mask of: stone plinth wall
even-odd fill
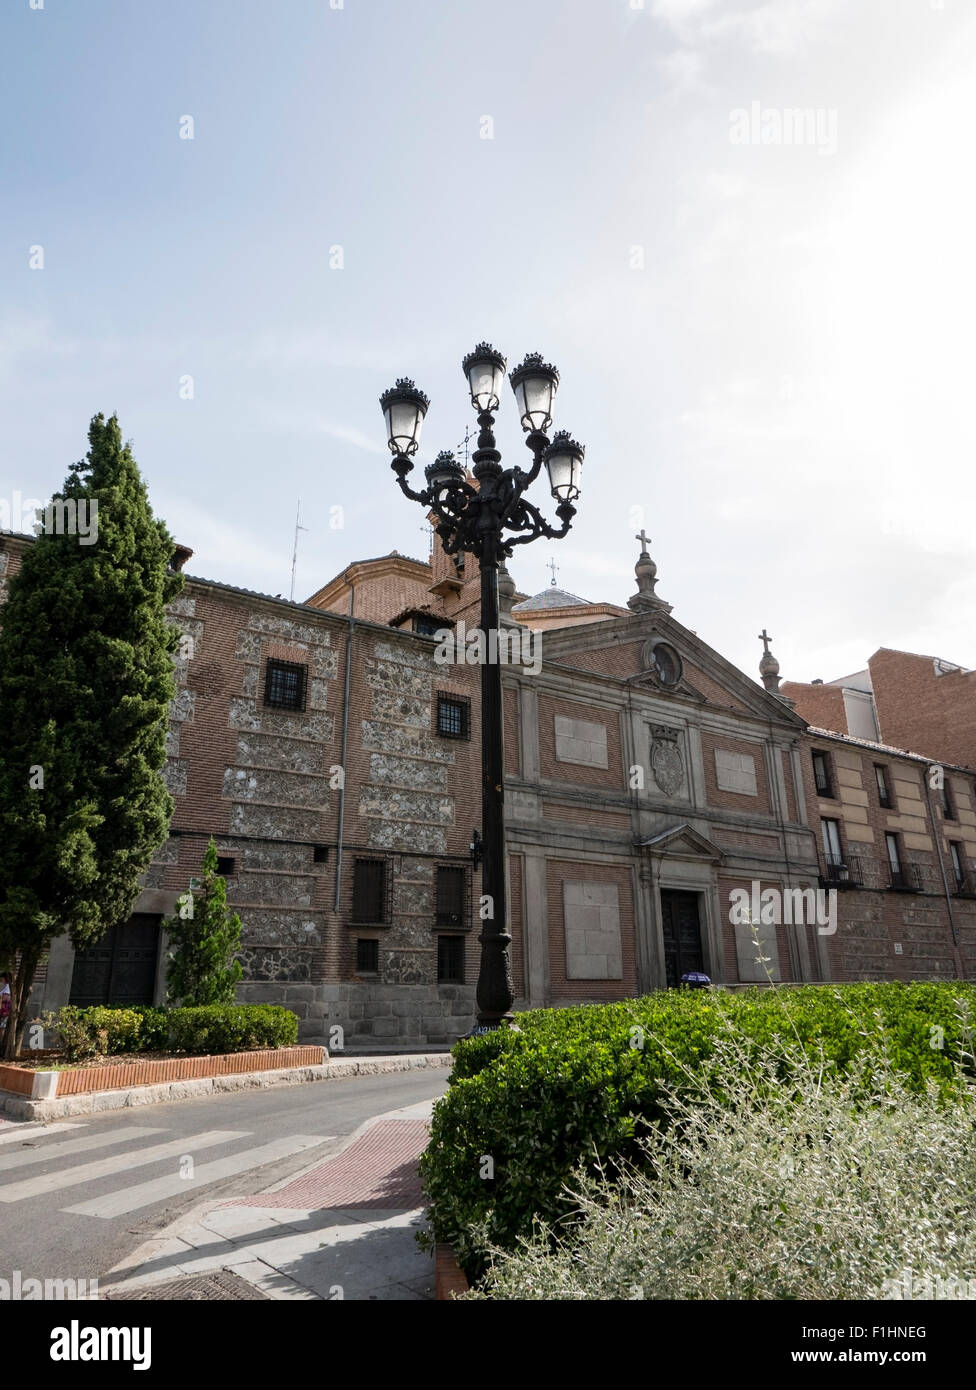
[[[475,1021],[475,989],[473,985],[393,985],[370,980],[321,984],[285,985],[261,982],[242,982],[238,988],[239,1003],[280,1003],[299,1015],[299,1039],[304,1042],[321,1041],[333,1056],[341,1056],[343,1047],[448,1044],[470,1030]],[[343,1031],[339,1039],[330,1031],[337,1027]]]

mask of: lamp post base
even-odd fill
[[[510,1012],[497,1017],[487,1017],[479,1015],[476,1024],[466,1033],[459,1036],[459,1041],[485,1035],[496,1031],[501,1027],[517,1027],[514,1014]]]

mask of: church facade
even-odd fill
[[[976,970],[976,779],[969,769],[809,724],[779,688],[778,666],[766,647],[757,684],[677,621],[657,592],[657,575],[642,536],[635,591],[625,605],[588,602],[554,588],[526,597],[503,572],[499,585],[503,629],[518,636],[504,674],[506,827],[513,975],[519,1008],[618,999],[676,985],[691,972],[730,988],[768,980],[821,982],[865,978],[971,978]],[[176,806],[169,838],[155,858],[131,917],[95,948],[75,954],[66,936],[56,941],[34,1002],[40,1010],[64,1003],[159,1001],[165,991],[165,921],[194,880],[211,834],[244,932],[242,1001],[284,1003],[299,1014],[302,1039],[374,1050],[450,1042],[475,1021],[480,885],[469,846],[480,819],[480,670],[442,637],[477,628],[479,575],[436,550],[428,563],[395,554],[353,564],[302,604],[190,576],[172,614],[186,636],[170,718],[166,778]],[[27,538],[0,537],[0,570],[12,575]]]

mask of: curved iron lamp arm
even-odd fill
[[[542,536],[551,539],[561,539],[567,535],[576,509],[568,502],[560,503],[556,511],[562,523],[559,529],[549,525],[535,506],[523,498],[519,498],[519,510],[530,513],[532,520],[528,522],[517,521],[516,516],[505,520],[504,525],[517,526],[521,530],[527,530],[528,534],[507,538],[503,537],[502,543],[508,552],[515,545],[528,543]]]

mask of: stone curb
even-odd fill
[[[333,1060],[316,1066],[293,1067],[139,1086],[123,1089],[84,1093],[51,1100],[34,1100],[0,1091],[0,1109],[7,1115],[28,1120],[48,1120],[176,1101],[227,1092],[338,1079],[350,1076],[369,1076],[428,1068],[446,1068],[453,1064],[451,1053],[435,1053]]]

